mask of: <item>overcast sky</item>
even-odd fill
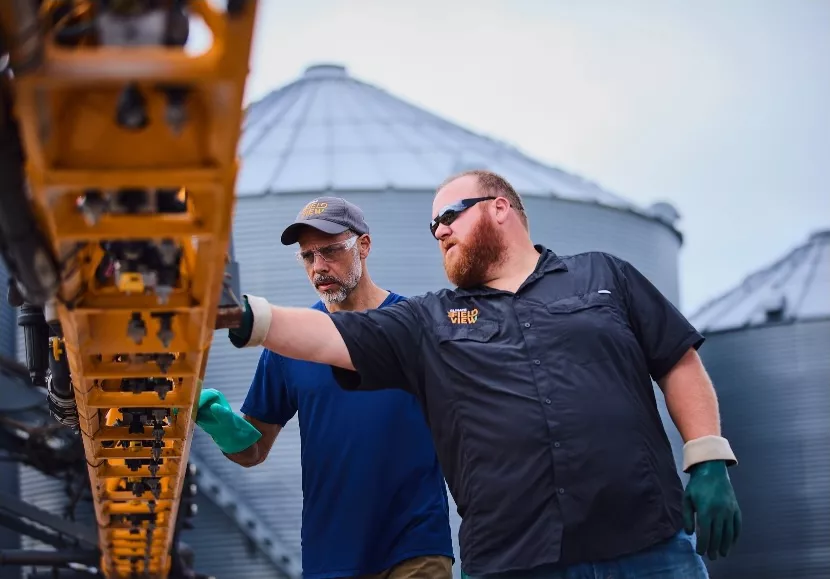
[[[540,160],[581,175],[644,205],[664,199],[679,209],[685,242],[681,255],[682,307],[687,313],[806,240],[810,233],[830,226],[830,0],[468,0],[403,2],[383,0],[304,0],[300,2],[261,0],[247,100],[255,99],[297,78],[308,64],[323,62],[343,63],[354,76],[478,132],[510,142]]]

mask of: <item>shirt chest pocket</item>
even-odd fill
[[[472,324],[457,324],[447,323],[437,326],[436,333],[438,352],[442,361],[453,369],[463,372],[480,372],[488,360],[492,363],[493,358],[498,356],[497,337],[499,330],[498,322],[491,320],[479,320]]]
[[[588,364],[615,358],[619,359],[630,346],[633,334],[616,299],[609,293],[592,292],[555,301],[546,305],[543,312],[542,330],[546,333],[552,347],[551,355],[561,356],[563,361],[579,364]]]

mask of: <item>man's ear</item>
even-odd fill
[[[506,220],[511,208],[510,202],[506,198],[502,197],[497,197],[493,203],[493,207],[495,211],[495,218],[498,223],[504,223]]]
[[[366,259],[370,253],[371,245],[371,238],[369,234],[365,234],[358,239],[359,250],[361,259]]]

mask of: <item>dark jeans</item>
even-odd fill
[[[703,560],[695,551],[696,540],[694,535],[687,535],[682,529],[677,535],[648,549],[613,560],[594,563],[585,563],[564,567],[556,565],[539,567],[528,571],[518,571],[478,576],[464,575],[469,579],[708,579],[709,576]]]

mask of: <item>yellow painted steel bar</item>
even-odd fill
[[[234,206],[238,143],[257,1],[244,2],[240,12],[231,16],[202,0],[189,2],[189,10],[203,19],[213,35],[213,46],[201,56],[188,56],[181,49],[162,47],[58,47],[47,38],[42,63],[14,78],[15,108],[26,155],[26,171],[35,215],[61,265],[62,278],[56,306],[71,374],[99,530],[102,572],[109,578],[140,576],[163,579],[169,572],[171,546],[194,426],[199,379],[203,377],[217,316]],[[125,276],[119,286],[102,286],[95,277],[103,252],[100,242],[170,239],[183,252],[178,281],[165,304],[143,290],[139,278]],[[186,197],[186,211],[179,213],[103,214],[95,224],[85,219],[77,204],[85,191],[127,188],[176,189]],[[122,89],[129,83],[137,83],[145,96],[150,124],[138,131],[120,127],[114,115]],[[188,86],[187,121],[177,133],[164,122],[165,95],[156,88],[167,82]],[[163,398],[158,393],[122,391],[122,379],[165,379],[169,390]],[[156,428],[130,426],[124,418],[133,409],[159,413]],[[127,327],[136,316],[145,322],[146,334],[138,344],[128,335]],[[156,333],[164,321],[157,314],[171,314],[171,339]],[[153,356],[166,355],[164,369]]]

